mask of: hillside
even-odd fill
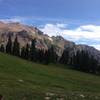
[[[5,54],[0,53],[0,96],[1,94],[4,98],[4,100],[100,100],[100,77],[98,76],[93,75],[80,72],[72,70],[66,69],[64,68],[68,66],[56,65],[50,65],[46,66],[46,65],[37,64],[20,59],[16,57]]]

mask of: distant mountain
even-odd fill
[[[30,44],[32,39],[36,38],[36,47],[39,48],[43,49],[47,49],[52,45],[54,45],[56,51],[59,56],[61,56],[63,52],[63,50],[67,48],[70,49],[70,56],[71,56],[77,52],[75,51],[82,50],[88,51],[88,52],[90,56],[94,56],[95,58],[95,59],[99,60],[100,58],[100,51],[92,47],[85,45],[77,45],[73,42],[66,40],[62,37],[60,36],[55,36],[57,37],[54,36],[50,37],[42,32],[37,28],[32,26],[24,25],[20,23],[8,23],[0,22],[0,44],[6,44],[8,39],[9,34],[10,35],[12,36],[12,40],[14,40],[16,35],[17,35],[18,39],[18,40],[20,43],[21,47],[25,45],[27,43],[29,43]]]
[[[27,43],[30,43],[32,39],[36,38],[37,42],[36,43],[36,47],[38,48],[47,49],[52,45],[54,45],[56,50],[57,50],[59,53],[60,51],[59,56],[62,51],[63,53],[64,48],[66,48],[68,46],[72,46],[76,45],[72,42],[66,40],[62,37],[61,36],[53,37],[55,36],[51,37],[50,37],[39,30],[38,28],[26,25],[25,25],[18,23],[8,23],[0,22],[0,44],[6,44],[7,42],[8,36],[10,35],[12,36],[12,40],[14,40],[14,39],[17,34],[18,40],[20,42],[21,46],[23,46]]]

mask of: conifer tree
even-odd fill
[[[6,53],[12,54],[10,53],[12,53],[12,43],[11,36],[9,36],[8,41],[6,47]]]
[[[63,53],[59,61],[61,64],[68,64],[69,62],[69,53],[68,49],[65,49],[63,52]]]
[[[49,47],[48,54],[49,59],[48,57],[49,61],[49,62],[54,63],[56,63],[57,57],[57,55],[54,49],[54,48],[53,44],[50,49]]]
[[[47,66],[50,62],[49,61],[49,53],[47,49],[44,54],[44,62]]]
[[[13,55],[18,56],[20,56],[20,44],[19,44],[17,36],[16,36],[15,40],[13,44]]]
[[[27,42],[25,49],[25,58],[28,59],[29,59],[30,53],[30,47],[28,43]]]
[[[30,51],[30,58],[32,61],[36,61],[36,49],[35,45],[36,43],[36,39],[33,39],[31,44]]]
[[[21,50],[21,58],[24,58],[24,60],[26,56],[25,47],[22,47]]]

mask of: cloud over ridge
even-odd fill
[[[74,28],[69,27],[70,23],[67,24],[63,23],[59,23],[59,22],[55,24],[54,23],[50,23],[46,22],[48,24],[41,24],[41,26],[39,27],[41,31],[45,32],[44,33],[49,35],[50,36],[55,36],[60,35],[64,37],[64,38],[68,40],[73,41],[78,44],[86,44],[92,46],[93,46],[98,49],[100,50],[100,27],[99,25],[89,24],[79,25],[78,27],[74,27]],[[25,17],[15,16],[15,17],[4,19],[0,19],[1,21],[8,22],[19,22],[24,24],[28,24],[28,22],[32,22],[33,19],[37,21],[44,20],[44,18],[38,17]],[[51,19],[46,19],[49,20]]]
[[[50,35],[48,36],[52,36],[55,35],[53,36],[60,35],[67,39],[75,42],[79,44],[79,43],[83,44],[87,44],[95,47],[98,49],[100,49],[100,43],[99,45],[100,41],[100,26],[90,24],[88,25],[83,25],[73,29],[69,29],[67,26],[67,24],[62,24],[56,23],[58,24],[48,24],[44,25],[44,27],[40,29],[44,32],[44,33]]]

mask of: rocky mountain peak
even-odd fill
[[[36,46],[38,48],[44,49],[48,49],[48,48],[52,46],[50,45],[54,45],[55,49],[56,50],[58,55],[61,56],[64,49],[70,49],[71,53],[70,54],[74,53],[78,50],[84,50],[88,51],[90,55],[94,56],[96,59],[100,59],[100,51],[99,51],[92,47],[85,45],[76,45],[74,42],[70,41],[69,41],[65,39],[61,36],[54,36],[50,37],[42,32],[36,27],[26,25],[19,23],[9,23],[1,22],[0,20],[0,44],[6,44],[8,39],[8,36],[11,35],[12,37],[12,42],[17,34],[18,38],[19,43],[20,42],[21,47],[26,45],[26,43],[30,43],[32,39],[36,38],[36,43],[37,41]]]

